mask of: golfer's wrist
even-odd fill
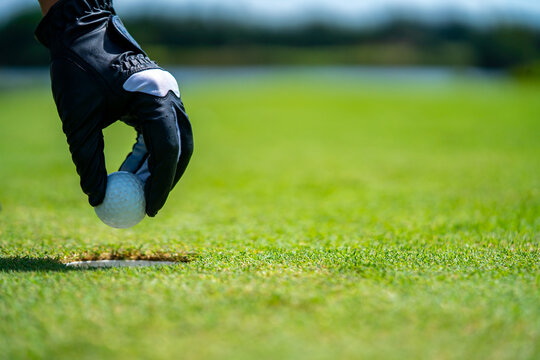
[[[41,6],[42,15],[45,16],[53,5],[59,1],[60,0],[39,0],[40,8]]]

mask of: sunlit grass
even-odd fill
[[[126,231],[113,230],[100,223],[81,191],[49,92],[44,90],[0,94],[0,286],[0,358],[159,359],[173,358],[296,359],[378,358],[383,359],[529,359],[540,357],[540,88],[493,81],[462,81],[434,84],[360,84],[350,79],[293,78],[276,75],[275,79],[206,83],[181,89],[194,127],[196,151],[191,166],[159,216]],[[61,259],[98,258],[107,254],[141,255],[153,254],[187,255],[191,261],[164,268],[95,270],[65,270]],[[106,131],[108,170],[115,171],[129,150],[135,133],[119,123]]]

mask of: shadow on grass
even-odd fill
[[[0,257],[0,272],[66,272],[80,269],[66,267],[62,262],[51,258],[41,258],[19,257]]]
[[[68,262],[114,260],[151,261],[167,261],[179,263],[188,263],[192,261],[197,257],[197,253],[182,253],[162,251],[148,251],[144,252],[139,249],[117,249],[100,251],[94,250],[75,254],[65,257],[62,261],[52,258],[37,258],[20,256],[4,257],[0,257],[0,272],[62,272],[86,270],[94,270],[98,268],[86,267],[69,267],[64,264]],[[102,269],[108,268],[104,266]]]

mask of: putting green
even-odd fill
[[[376,84],[340,79],[287,75],[229,83],[208,81],[181,89],[194,127],[196,148],[192,164],[160,215],[129,230],[112,230],[98,220],[81,192],[49,91],[0,93],[0,359],[48,358],[185,359],[529,359],[540,358],[540,88],[501,81],[453,81],[435,84]],[[154,268],[128,268],[95,270],[67,269],[62,262],[80,259],[150,258],[182,257],[179,265]],[[134,132],[119,123],[106,131],[108,170],[116,170],[134,141]]]

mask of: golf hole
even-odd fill
[[[68,267],[77,268],[103,268],[138,267],[147,267],[166,266],[175,265],[179,262],[169,261],[160,261],[138,260],[92,260],[88,261],[77,261],[64,264]]]
[[[72,269],[109,268],[144,267],[150,267],[169,266],[192,262],[198,255],[192,252],[185,252],[170,250],[146,250],[130,248],[119,248],[111,250],[101,250],[95,249],[79,253],[66,256],[62,261],[65,266]]]

